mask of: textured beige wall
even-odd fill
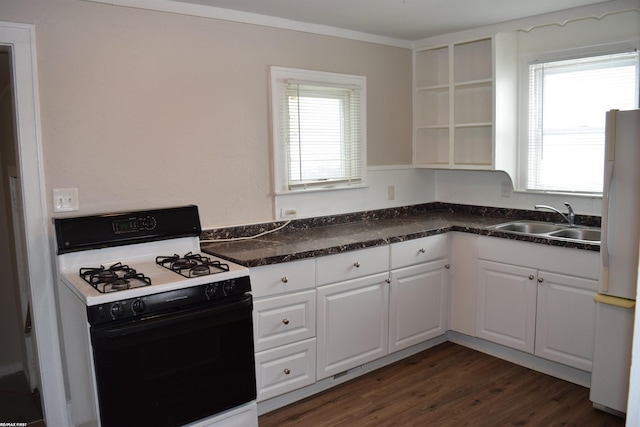
[[[411,164],[411,50],[239,23],[70,0],[0,0],[1,20],[35,25],[45,173],[48,195],[53,188],[78,187],[81,214],[191,203],[199,204],[204,227],[264,221],[273,218],[268,82],[269,65],[273,65],[366,75],[368,90],[368,164],[373,165]]]

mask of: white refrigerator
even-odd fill
[[[640,110],[621,111],[613,110],[607,113],[605,160],[605,175],[603,192],[601,254],[601,276],[599,293],[596,297],[596,314],[595,339],[590,399],[596,408],[621,415],[626,412],[629,381],[635,303],[638,280],[638,267],[640,240]]]

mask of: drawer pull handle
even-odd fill
[[[288,375],[292,372],[287,368],[285,368],[284,371],[285,375]]]
[[[283,283],[288,283],[288,279],[289,280],[286,276],[284,277],[282,277],[281,280]]]
[[[419,251],[420,253],[424,253],[427,251],[423,248],[420,248]]]
[[[358,268],[360,267],[360,263],[356,261],[354,264],[355,267]]]
[[[545,282],[544,281],[544,279],[542,278],[538,278],[538,282],[541,283]]]
[[[288,325],[290,323],[289,319],[286,318],[281,321],[286,325]]]
[[[534,278],[534,275],[529,275],[529,280],[534,280],[535,276]]]
[[[450,269],[451,268],[450,264],[445,264],[445,269]]]

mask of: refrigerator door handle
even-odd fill
[[[605,145],[605,167],[603,187],[603,198],[601,222],[601,248],[600,248],[602,264],[602,274],[600,288],[601,292],[609,292],[609,284],[608,277],[610,261],[608,243],[609,194],[611,190],[613,173],[615,156],[615,149],[616,109],[606,113],[606,127],[607,131]]]

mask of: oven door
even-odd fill
[[[125,324],[91,327],[91,334],[102,426],[178,426],[207,417],[250,401],[256,399],[256,390],[252,319],[252,303],[251,294],[224,300],[223,304],[148,318]]]

